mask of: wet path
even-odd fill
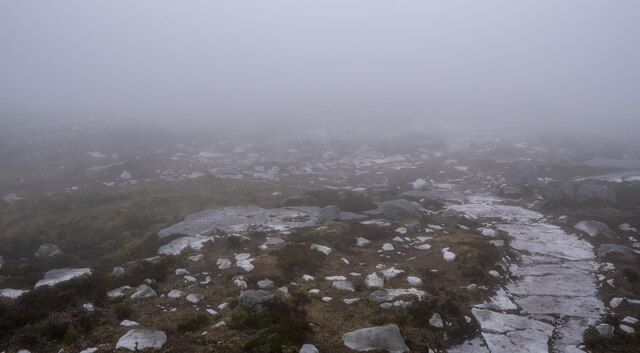
[[[519,207],[505,205],[497,198],[476,196],[470,198],[469,204],[448,206],[449,208],[475,218],[489,227],[506,232],[511,238],[510,245],[518,257],[507,264],[510,279],[506,281],[504,288],[498,290],[491,302],[479,305],[471,310],[481,328],[482,340],[474,339],[461,346],[452,348],[449,352],[583,352],[578,348],[585,330],[596,322],[604,312],[604,306],[597,296],[595,273],[599,268],[591,245],[575,235],[566,233],[563,229],[546,221],[542,214]]]

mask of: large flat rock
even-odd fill
[[[53,286],[59,283],[66,281],[85,275],[90,275],[93,271],[89,268],[65,268],[63,269],[57,269],[51,270],[45,273],[44,279],[40,280],[36,283],[34,289],[42,286]]]
[[[182,221],[158,232],[158,237],[165,237],[174,234],[182,234],[190,236],[200,235],[211,231],[218,230],[228,233],[241,233],[252,229],[259,230],[285,230],[290,228],[310,226],[316,225],[320,211],[319,207],[300,207],[265,209],[255,206],[244,206],[242,207],[226,207],[201,211],[188,216]]]
[[[167,337],[165,333],[160,331],[137,329],[132,329],[119,339],[116,345],[116,348],[125,348],[132,351],[141,350],[148,348],[161,348],[166,343]]]
[[[351,349],[359,352],[373,350],[385,350],[392,353],[402,353],[410,350],[406,345],[398,327],[395,325],[387,325],[385,326],[381,326],[365,328],[346,333],[342,337],[345,345]]]

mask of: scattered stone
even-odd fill
[[[355,303],[361,300],[361,298],[347,298],[343,299],[343,301],[345,304],[350,305]]]
[[[186,275],[183,277],[186,282],[195,282],[197,281],[196,278],[190,275]]]
[[[638,230],[627,223],[625,223],[618,226],[618,230],[622,231],[623,232],[634,233],[638,233]]]
[[[622,319],[622,323],[623,322],[631,324],[635,324],[639,322],[640,321],[636,318],[628,316],[626,316],[626,317]]]
[[[624,300],[624,298],[616,297],[610,301],[610,304],[611,308],[615,308],[619,306]]]
[[[132,351],[141,350],[148,348],[161,348],[166,342],[167,337],[165,333],[161,331],[134,329],[132,329],[119,339],[116,345],[116,349],[121,348],[125,348]]]
[[[325,254],[325,255],[329,255],[331,253],[332,249],[328,247],[316,244],[312,244],[310,247],[311,250],[316,250],[321,252]]]
[[[204,256],[201,254],[196,255],[190,256],[188,257],[190,261],[197,262],[201,260]]]
[[[407,279],[409,285],[413,287],[419,287],[422,285],[422,281],[420,278],[412,276],[408,276]]]
[[[117,266],[113,268],[112,274],[116,277],[120,277],[125,275],[125,270],[124,268],[120,266]]]
[[[333,300],[333,298],[331,297],[323,297],[320,299],[324,302],[329,302]]]
[[[0,297],[4,297],[14,299],[22,295],[23,294],[28,292],[28,290],[21,290],[17,289],[3,288],[5,289],[0,289]]]
[[[301,348],[299,352],[300,353],[319,353],[318,349],[313,345],[311,344],[304,344]]]
[[[232,264],[230,260],[226,259],[218,259],[216,265],[219,267],[217,268],[222,270],[230,268]]]
[[[376,350],[386,350],[391,353],[402,353],[410,350],[406,345],[398,327],[395,325],[387,325],[385,326],[372,327],[360,329],[352,332],[345,333],[342,337],[344,344],[351,349],[361,352],[363,351]]]
[[[154,264],[160,264],[162,262],[162,258],[159,256],[155,256],[151,257],[143,259],[143,261],[148,262]]]
[[[145,298],[156,297],[157,293],[149,286],[145,284],[141,284],[137,289],[135,293],[131,295],[132,300],[133,299],[140,298]]]
[[[365,238],[359,237],[355,240],[357,241],[357,246],[361,247],[369,244],[371,242]]]
[[[79,352],[80,353],[93,353],[97,351],[98,349],[99,348],[92,347],[91,348],[87,348]],[[59,353],[61,353],[60,351]]]
[[[365,285],[368,289],[373,288],[382,288],[384,285],[384,278],[378,276],[376,272],[373,273],[368,275],[367,276],[365,280]]]
[[[57,269],[51,270],[45,273],[44,279],[40,280],[36,283],[34,288],[37,288],[41,286],[53,286],[61,282],[67,281],[72,279],[86,275],[90,275],[92,272],[92,270],[88,268],[84,268],[72,269],[65,268],[63,269]]]
[[[384,243],[382,247],[382,250],[385,251],[393,251],[394,249],[393,245],[390,243]]]
[[[175,270],[175,275],[178,276],[182,276],[191,274],[187,271],[188,270],[182,268],[179,268]]]
[[[605,233],[609,231],[609,227],[605,224],[601,222],[593,220],[589,220],[585,221],[582,221],[576,224],[573,228],[583,231],[592,237]]]
[[[635,333],[635,329],[629,326],[622,324],[620,324],[619,327],[621,330],[629,334],[633,334]]]
[[[260,289],[266,289],[274,287],[275,283],[272,281],[268,279],[264,279],[259,281],[258,280],[257,284]]]
[[[242,292],[238,299],[239,303],[240,303],[246,308],[253,311],[262,312],[262,304],[268,301],[273,300],[274,296],[273,294],[267,291],[261,290],[247,290]]]
[[[118,288],[117,288],[108,292],[107,293],[107,297],[114,298],[123,297],[125,296],[123,292],[126,290],[131,289],[131,287],[129,286],[123,286]]]
[[[416,179],[415,181],[411,183],[413,189],[416,190],[420,190],[424,188],[427,184],[427,182],[423,179]]]
[[[311,281],[315,279],[313,276],[305,274],[306,275],[303,275],[302,279],[305,281]]]
[[[393,267],[380,271],[383,275],[385,279],[390,279],[394,278],[398,275],[405,272],[406,271],[394,269],[396,268],[394,267]]]
[[[123,320],[120,324],[120,326],[124,326],[126,327],[133,326],[137,326],[140,324],[134,321],[128,320]]]
[[[444,326],[443,321],[441,317],[438,313],[434,313],[430,319],[429,320],[429,324],[434,327],[439,328],[443,328]]]
[[[341,290],[349,291],[351,292],[355,291],[355,288],[352,282],[348,281],[335,281],[332,283],[332,287]]]
[[[218,328],[226,325],[225,321],[221,321],[212,326],[212,328]]]
[[[610,325],[605,323],[601,323],[601,324],[596,325],[596,329],[599,334],[603,337],[609,339],[613,337],[614,331],[614,327]]]
[[[211,315],[216,315],[219,313],[213,309],[206,309],[206,312],[210,314]]]
[[[204,295],[200,294],[189,294],[188,296],[187,294],[186,300],[190,302],[195,304],[201,301],[204,297]]]
[[[449,247],[442,249],[441,252],[445,261],[449,262],[455,260],[456,256],[456,254],[450,251],[449,252]]]

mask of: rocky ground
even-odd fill
[[[64,162],[75,169],[46,182],[26,174],[20,178],[4,174],[6,197],[2,206],[3,243],[0,247],[0,350],[87,352],[141,350],[211,352],[345,352],[375,350],[394,352],[632,352],[640,341],[640,244],[638,240],[640,189],[632,148],[622,155],[606,150],[579,149],[521,139],[460,131],[452,139],[417,133],[377,136],[354,131],[336,138],[318,133],[305,137],[273,139],[246,144],[223,141],[213,144],[173,142],[167,146],[141,146],[139,156],[102,148],[76,153],[84,157]],[[18,162],[13,174],[61,162],[39,151],[41,159]],[[85,168],[84,158],[105,160]]]

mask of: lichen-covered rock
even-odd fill
[[[402,353],[410,350],[406,345],[398,327],[395,325],[387,325],[385,326],[381,326],[364,328],[351,332],[345,333],[342,337],[344,344],[351,349],[356,351],[385,350],[391,353]]]
[[[238,301],[246,308],[253,311],[262,312],[263,309],[262,304],[269,301],[273,301],[274,295],[268,291],[260,290],[246,290],[239,296]]]
[[[148,348],[161,348],[166,342],[167,338],[166,334],[162,331],[136,329],[132,329],[119,339],[116,345],[116,349],[121,348],[128,349],[132,351],[141,350]]]

